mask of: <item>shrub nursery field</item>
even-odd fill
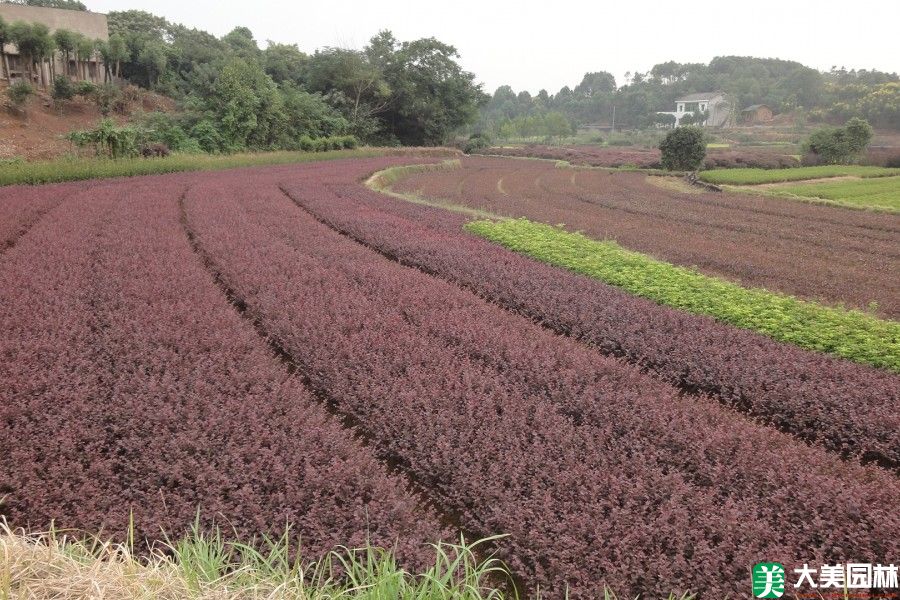
[[[900,302],[895,283],[900,277],[900,226],[895,215],[851,211],[749,194],[692,193],[651,185],[646,174],[588,169],[559,168],[550,162],[484,158],[464,159],[460,169],[416,173],[396,183],[395,191],[501,216],[524,217],[539,223],[560,224],[598,240],[613,240],[625,248],[753,288],[764,288],[831,305],[845,305],[895,319],[900,313]]]
[[[375,172],[436,159],[382,156],[202,172],[0,188],[0,463],[0,514],[16,527],[132,533],[138,545],[223,522],[240,540],[295,531],[311,561],[339,545],[393,548],[402,566],[419,573],[435,563],[432,542],[495,537],[476,550],[503,560],[523,597],[594,599],[608,586],[623,598],[661,598],[693,592],[704,598],[742,597],[750,587],[749,569],[762,560],[778,560],[789,571],[806,563],[890,562],[900,555],[900,377],[896,371],[898,217],[752,196],[683,193],[646,184],[646,174],[560,168],[544,162],[479,157],[438,169],[417,167],[388,178],[395,193],[532,221],[471,221],[471,215],[379,193],[361,183]],[[539,226],[545,236],[571,236],[558,223],[665,261],[653,295],[531,258],[478,235],[508,223]],[[799,300],[781,308],[795,334],[776,338],[654,295],[687,293],[676,279],[697,276],[691,288],[715,277],[819,301],[871,309],[866,314],[825,306],[801,315]],[[831,322],[856,349],[845,354],[799,340],[822,335],[829,310],[849,320]],[[618,266],[639,273],[639,263]]]

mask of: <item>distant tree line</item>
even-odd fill
[[[543,89],[535,96],[526,91],[516,93],[510,86],[500,86],[481,109],[475,130],[500,137],[508,123],[522,117],[558,111],[576,125],[599,123],[612,126],[614,110],[616,128],[644,128],[671,120],[657,115],[657,111],[672,111],[676,98],[695,92],[721,91],[733,98],[736,109],[753,104],[768,104],[776,113],[797,110],[815,120],[841,122],[853,117],[864,118],[875,126],[900,129],[900,78],[894,73],[839,68],[823,73],[793,61],[747,57],[716,57],[709,64],[668,62],[655,65],[650,71],[629,73],[620,87],[611,73],[602,71],[586,73],[580,83],[573,88],[565,86],[554,95]]]

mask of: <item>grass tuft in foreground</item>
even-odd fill
[[[900,323],[875,317],[860,311],[830,307],[762,289],[745,288],[737,284],[628,250],[611,241],[599,241],[556,227],[523,219],[473,221],[465,225],[468,231],[544,262],[595,278],[661,304],[699,314],[707,315],[729,324],[761,333],[777,340],[795,344],[806,349],[830,353],[854,361],[900,372]]]
[[[708,170],[700,172],[698,176],[701,180],[716,184],[749,185],[797,181],[844,176],[867,177],[879,177],[900,175],[900,169],[871,166],[849,165],[824,165],[820,166],[773,169],[745,168]]]
[[[479,560],[473,551],[494,537],[471,544],[436,544],[434,565],[418,575],[403,571],[390,551],[371,547],[336,550],[317,563],[307,564],[295,557],[288,535],[254,544],[227,541],[218,530],[205,535],[196,526],[188,536],[154,549],[148,557],[137,557],[130,543],[118,544],[95,539],[86,541],[71,538],[56,531],[33,535],[13,531],[4,523],[0,523],[0,596],[1,600],[102,597],[107,600],[140,598],[171,599],[295,599],[312,600],[339,599],[418,599],[501,600],[506,596],[495,585],[509,581],[509,575],[497,559]]]
[[[317,563],[305,564],[295,556],[287,533],[279,539],[265,539],[260,551],[258,545],[227,541],[218,530],[205,535],[196,524],[185,538],[156,547],[147,557],[136,556],[131,535],[128,543],[114,543],[97,538],[86,540],[70,537],[56,531],[28,535],[0,521],[0,600],[48,600],[62,598],[102,598],[106,600],[384,600],[505,600],[519,597],[496,586],[509,584],[511,577],[501,562],[492,557],[480,561],[475,552],[478,547],[503,536],[497,536],[472,543],[434,544],[435,564],[420,574],[411,574],[400,567],[390,551],[373,547],[337,549]],[[619,600],[613,591],[605,587],[597,595],[605,600]],[[665,600],[693,600],[693,594],[671,595]]]

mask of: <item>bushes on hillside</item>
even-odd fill
[[[5,92],[15,108],[19,109],[23,109],[28,99],[35,94],[35,90],[32,85],[25,81],[20,81],[10,86]]]
[[[703,131],[698,127],[694,126],[678,127],[668,133],[659,146],[661,153],[661,161],[664,168],[670,170],[693,171],[698,169],[703,163],[706,153],[706,141]]]
[[[57,101],[64,100],[71,100],[75,94],[75,90],[73,85],[69,78],[63,75],[58,75],[54,77],[52,86],[51,95],[53,99]]]
[[[873,136],[873,130],[867,121],[857,118],[852,118],[843,127],[833,128],[823,128],[813,132],[803,146],[805,152],[804,163],[808,165],[827,164],[846,164],[857,161],[866,149]]]
[[[115,159],[136,156],[139,151],[138,139],[139,135],[138,129],[130,126],[122,127],[117,126],[115,122],[110,119],[102,119],[96,128],[89,130],[71,132],[67,138],[80,148],[92,148],[97,155]]]
[[[463,151],[465,154],[469,154],[481,151],[491,146],[491,140],[487,134],[479,132],[471,135],[463,147]]]
[[[168,156],[171,151],[183,153],[220,153],[226,145],[218,130],[212,122],[203,120],[195,124],[188,132],[184,118],[163,113],[147,114],[135,124],[121,127],[110,119],[102,119],[95,129],[71,132],[67,138],[80,148],[89,148],[97,155],[115,159],[137,156],[151,157]],[[311,152],[318,152],[357,148],[358,140],[353,136],[346,135],[314,138],[302,135],[292,143],[293,149]]]

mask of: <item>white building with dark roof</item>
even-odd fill
[[[731,106],[723,92],[705,92],[686,95],[675,100],[675,111],[657,113],[671,115],[675,118],[675,126],[680,125],[683,118],[688,115],[692,116],[698,112],[708,112],[708,118],[700,125],[711,127],[720,127],[728,123],[731,116]]]

